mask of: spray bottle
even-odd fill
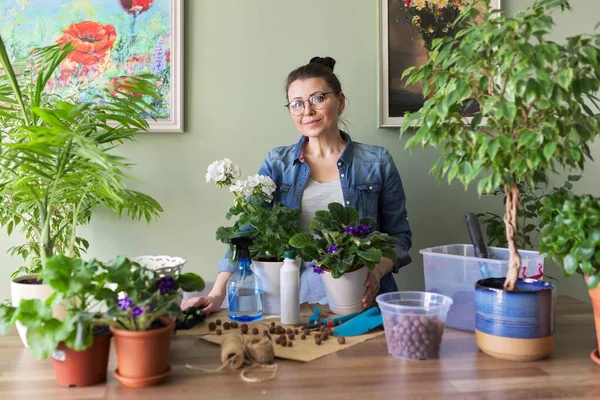
[[[252,239],[248,237],[238,237],[230,239],[230,243],[234,246],[234,260],[236,253],[239,257],[239,269],[229,279],[227,283],[228,313],[228,319],[241,322],[250,322],[260,320],[263,316],[263,285],[260,279],[251,269],[251,262],[250,258],[249,247],[252,243]]]

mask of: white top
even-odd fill
[[[328,203],[336,202],[344,205],[344,200],[340,180],[326,183],[320,183],[311,179],[309,179],[301,200],[300,228],[302,232],[310,232],[310,223],[314,217],[317,210],[327,210]]]

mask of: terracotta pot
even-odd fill
[[[477,282],[475,288],[475,334],[477,346],[487,354],[497,358],[516,361],[531,361],[545,358],[551,354],[555,344],[554,325],[555,289],[552,284],[534,279],[517,279],[515,291],[507,291],[503,289],[505,278],[487,278]]]
[[[124,385],[130,387],[144,387],[162,383],[166,378],[170,370],[169,359],[171,340],[174,329],[174,321],[167,318],[161,318],[162,323],[166,325],[161,328],[147,331],[130,331],[117,328],[111,326],[110,329],[114,336],[118,367],[114,375]]]
[[[591,357],[596,363],[600,364],[600,358],[598,352],[600,348],[600,284],[594,289],[590,289],[589,294],[592,301],[594,315],[597,343],[598,348],[591,353]]]
[[[67,348],[64,343],[60,343],[56,350],[52,353],[53,363],[57,384],[64,387],[81,387],[95,385],[106,381],[106,377],[109,357],[111,333],[95,336],[94,341],[91,347],[83,351],[77,351]]]
[[[334,314],[343,315],[359,312],[364,310],[361,299],[365,291],[365,283],[367,276],[368,270],[364,267],[357,270],[343,274],[341,277],[336,279],[332,277],[330,272],[325,269],[321,276],[327,295],[329,308]]]

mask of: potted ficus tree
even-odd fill
[[[288,246],[289,239],[295,234],[299,232],[298,224],[300,212],[281,203],[273,202],[273,196],[276,189],[275,183],[270,177],[258,174],[250,176],[245,179],[238,179],[241,175],[241,169],[227,158],[213,162],[207,169],[206,182],[213,182],[219,187],[227,187],[234,195],[234,203],[226,215],[227,219],[237,218],[231,227],[218,227],[216,234],[217,240],[229,244],[231,238],[239,236],[250,236],[253,243],[250,247],[250,255],[252,259],[252,268],[261,280],[263,284],[263,309],[266,314],[280,314],[280,271],[283,264],[283,252]],[[230,247],[228,253],[230,263],[234,261],[235,255]]]
[[[535,297],[539,297],[537,305],[525,304],[525,294],[531,289],[517,280],[521,262],[516,242],[519,195],[519,183],[526,182],[534,187],[534,173],[561,167],[571,167],[581,170],[585,160],[590,154],[588,143],[599,133],[599,123],[585,102],[593,102],[600,87],[600,35],[570,36],[563,45],[547,39],[553,27],[552,11],[571,8],[566,0],[538,0],[529,8],[512,17],[498,16],[494,19],[487,11],[483,23],[471,23],[453,37],[434,40],[430,59],[423,67],[407,69],[408,83],[424,82],[424,93],[429,99],[420,111],[408,116],[401,129],[401,134],[418,125],[406,144],[408,148],[429,145],[443,148],[443,154],[434,165],[438,179],[445,175],[449,182],[457,178],[466,186],[478,178],[477,193],[490,192],[501,185],[506,199],[505,230],[510,256],[508,273],[504,281],[492,280],[477,283],[475,295],[477,339],[482,350],[499,357],[521,359],[533,359],[547,356],[554,346],[552,318],[535,319],[541,313],[548,317],[553,311],[552,286],[539,282]],[[492,301],[492,296],[503,299],[504,308],[492,310],[504,315],[483,314],[477,302]],[[459,105],[464,101],[477,102],[481,111],[468,121],[461,112]],[[457,20],[472,19],[477,13],[473,6],[468,6]],[[516,307],[527,312],[527,321],[516,322],[517,316],[509,313]],[[518,345],[521,340],[538,349],[529,353]],[[485,327],[483,321],[496,321]],[[514,349],[523,354],[508,354]]]
[[[593,306],[598,348],[600,348],[600,285],[600,222],[600,199],[589,195],[576,195],[566,190],[561,190],[544,199],[540,217],[542,227],[540,249],[555,260],[561,267],[564,276],[571,276],[577,273],[584,276],[588,287]],[[591,359],[600,364],[598,349],[594,349],[591,354]]]
[[[111,296],[106,299],[108,309],[105,320],[114,336],[118,368],[113,374],[124,385],[130,387],[144,387],[164,382],[170,371],[169,354],[175,319],[182,313],[176,300],[182,292],[203,291],[205,283],[198,275],[191,273],[178,274],[171,276],[160,276],[157,272],[141,266],[125,257],[119,257],[107,269],[108,284],[113,286],[118,296]]]
[[[297,249],[302,259],[309,262],[316,260],[315,271],[321,274],[326,291],[329,307],[335,314],[343,315],[361,311],[363,309],[361,301],[368,270],[372,270],[382,257],[397,258],[394,249],[398,241],[393,237],[375,230],[376,220],[369,218],[360,219],[358,211],[351,207],[346,207],[338,203],[330,203],[327,210],[317,211],[310,225],[310,233],[298,233],[290,239],[289,244]]]
[[[151,110],[150,100],[157,96],[152,77],[147,75],[124,78],[106,88],[104,95],[89,102],[55,96],[46,89],[58,66],[74,49],[70,44],[50,46],[34,50],[30,59],[18,63],[19,67],[15,69],[8,56],[4,42],[0,36],[0,101],[2,105],[0,116],[0,224],[9,234],[14,230],[21,230],[27,242],[12,249],[12,253],[22,256],[30,264],[17,271],[14,275],[24,272],[28,275],[15,278],[11,284],[12,303],[17,307],[20,300],[34,298],[45,299],[53,292],[48,286],[41,284],[47,260],[55,254],[63,254],[77,257],[88,248],[88,242],[77,234],[77,227],[89,223],[94,207],[102,206],[120,214],[127,213],[134,219],[150,220],[163,210],[151,196],[125,188],[127,160],[111,152],[119,144],[133,139],[135,133],[149,129],[145,117]],[[26,345],[24,329],[19,326],[19,332]],[[55,305],[54,312],[61,313],[60,305]]]

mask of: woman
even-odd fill
[[[407,218],[404,191],[398,171],[389,152],[381,147],[353,142],[348,134],[339,129],[340,117],[345,107],[345,97],[338,79],[333,72],[335,60],[331,58],[314,57],[309,63],[296,69],[288,75],[286,87],[287,107],[298,130],[302,135],[297,144],[275,148],[266,157],[258,173],[270,176],[277,185],[275,200],[301,211],[301,231],[308,231],[310,222],[317,210],[326,210],[329,203],[336,202],[356,208],[361,217],[377,218],[379,230],[398,239],[395,261],[384,257],[367,276],[364,295],[361,300],[364,308],[371,307],[377,294],[398,290],[392,273],[412,261],[407,252],[411,246],[411,233]],[[219,273],[213,288],[208,296],[189,299],[182,303],[182,309],[192,306],[202,306],[205,312],[217,312],[226,295],[226,282],[235,270],[225,258],[219,262]],[[301,302],[326,302],[325,292],[320,279],[311,268],[303,268],[301,280]]]

